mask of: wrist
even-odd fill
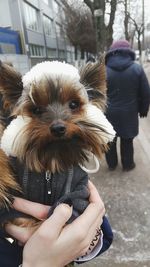
[[[102,248],[103,244],[103,233],[101,229],[99,227],[99,230],[98,228],[95,236],[91,243],[87,252],[85,255],[78,257],[80,258],[75,259],[75,262],[80,263],[84,263],[82,262],[88,261],[94,258],[98,255]]]
[[[52,264],[49,262],[48,265],[46,265],[42,263],[28,263],[24,262],[17,267],[34,267],[32,266],[41,267],[51,267],[49,266],[58,267],[63,267],[63,266]]]

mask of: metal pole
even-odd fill
[[[143,50],[145,50],[145,0],[142,0],[142,16],[143,30],[143,38],[142,42],[143,46]]]
[[[105,37],[104,22],[104,17],[105,1],[103,0],[94,0],[94,15],[96,22],[96,27],[97,41],[96,39],[97,43],[97,53],[101,53],[101,52],[103,53],[105,41]]]

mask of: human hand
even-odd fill
[[[140,118],[148,117],[147,116],[147,112],[145,113],[141,113],[143,112],[139,113]]]
[[[89,246],[91,241],[95,235],[96,228],[100,226],[102,222],[102,218],[105,212],[104,205],[96,189],[93,184],[89,181],[90,199],[90,203],[85,212],[70,224],[66,225],[66,223],[70,217],[72,212],[72,208],[65,204],[62,204],[57,207],[51,217],[43,222],[39,229],[33,234],[34,230],[24,229],[16,226],[10,225],[7,226],[7,230],[10,234],[18,239],[22,242],[27,242],[24,248],[23,257],[23,267],[29,267],[34,265],[38,267],[40,266],[45,267],[49,266],[58,267],[63,266],[67,264],[79,256],[84,255],[87,250]],[[29,208],[29,203],[25,200],[21,200],[24,205],[20,205],[20,199],[17,198],[14,203],[14,207],[19,210],[33,215],[32,207],[37,204],[35,212],[34,210],[34,216],[42,219],[46,218],[46,215],[48,211],[48,207],[44,207],[44,214],[41,209],[43,205],[35,203],[30,202],[31,204]],[[22,234],[22,230],[25,232]]]
[[[46,218],[47,220],[47,217],[50,207],[42,204],[33,202],[28,200],[17,197],[15,197],[13,203],[12,208],[16,209],[16,210],[24,213],[25,214],[30,215],[35,218],[39,220],[39,223],[35,224],[30,224],[27,226],[19,226],[15,224],[11,223],[7,223],[5,226],[5,231],[13,238],[17,239],[19,244],[22,245],[23,245],[27,242],[30,237],[37,229]]]

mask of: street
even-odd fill
[[[150,112],[148,117],[140,120],[140,131],[138,136],[134,140],[135,159],[136,167],[135,169],[129,172],[123,172],[121,167],[120,160],[117,169],[113,171],[109,171],[104,158],[103,158],[99,172],[91,179],[96,186],[105,203],[106,211],[114,233],[114,240],[110,249],[99,257],[87,263],[83,264],[84,267],[93,267],[91,266],[100,267],[150,267]],[[145,70],[148,74],[150,68],[147,64]],[[119,143],[118,145],[118,151],[119,149]]]

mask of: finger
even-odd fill
[[[81,251],[79,256],[82,256],[86,254],[90,254],[93,249],[94,249],[95,245],[99,242],[100,234],[100,227],[102,223],[102,217],[100,220],[98,219],[89,230],[86,237],[83,241],[82,243],[83,247],[83,249]]]
[[[15,209],[19,211],[32,216],[36,218],[41,220],[47,218],[47,215],[49,210],[49,206],[48,206],[41,204],[33,202],[20,198],[16,197],[14,200],[13,205],[12,205],[14,209]]]
[[[99,230],[103,221],[103,220],[102,216],[100,219],[99,217],[91,227],[90,227],[87,237],[90,243],[91,243],[91,242],[95,236],[97,232],[98,228]]]
[[[55,209],[52,215],[45,221],[44,221],[39,229],[41,235],[45,235],[51,237],[51,239],[56,239],[60,234],[62,229],[65,225],[67,221],[68,221],[72,214],[72,207],[66,204],[59,204]],[[55,224],[55,228],[53,227]],[[53,229],[52,231],[49,229]]]
[[[84,232],[87,231],[85,232],[89,231],[89,228],[92,227],[93,223],[99,218],[103,217],[103,216],[105,212],[104,206],[103,202],[101,203],[90,203],[83,213],[72,223],[75,224],[75,227],[79,227],[79,229],[84,229]]]
[[[94,203],[98,205],[97,207],[101,208],[100,209],[101,214],[103,211],[103,216],[105,213],[105,208],[104,203],[101,198],[94,184],[90,181],[89,181],[88,185],[90,193],[90,196],[89,201],[92,203]]]
[[[100,230],[100,228],[103,222],[103,218],[105,214],[105,209],[104,204],[99,195],[98,193],[96,196],[96,191],[97,191],[94,185],[90,181],[89,185],[91,193],[91,199],[92,197],[93,201],[96,201],[95,203],[95,205],[97,201],[97,203],[100,209],[99,215],[95,221],[94,223],[94,220],[92,225],[91,223],[91,226],[88,231],[87,240],[89,240],[90,248],[91,250],[91,240],[92,242],[93,243],[93,239],[94,239],[94,243],[95,245],[98,241],[100,236],[100,234],[98,234]],[[92,245],[93,248],[93,244],[92,243]]]
[[[89,247],[91,242],[93,239],[95,235],[97,226],[99,227],[99,221],[93,222],[93,226],[91,227],[89,231],[88,231],[81,226],[79,221],[79,223],[77,223],[77,218],[75,221],[63,228],[58,240],[59,240],[59,245],[60,243],[63,247],[65,243],[66,244],[67,244],[70,250],[72,246],[73,247],[77,249],[74,249],[75,257],[85,254]]]
[[[105,212],[104,204],[100,197],[98,192],[96,188],[93,184],[93,183],[89,181],[88,187],[89,186],[91,202],[82,214],[69,225],[68,226],[72,231],[72,235],[74,234],[78,236],[80,240],[85,239],[90,229],[93,231],[91,235],[92,236],[96,228],[100,226],[102,222],[102,217],[104,216]],[[94,228],[93,226],[94,224]]]
[[[89,197],[90,202],[98,202],[102,203],[102,200],[94,184],[89,180],[88,182],[88,186],[90,193],[90,199]]]
[[[63,237],[61,239],[71,244],[71,240],[75,240],[73,241],[77,244],[77,251],[79,255],[79,251],[78,249],[80,249],[80,251],[86,248],[90,245],[91,240],[92,240],[95,233],[97,227],[99,227],[99,225],[101,222],[102,214],[96,211],[98,209],[92,206],[95,204],[91,203],[82,215],[81,215],[70,224],[66,225],[68,226],[64,228],[61,235],[59,235]]]
[[[36,230],[38,228],[34,227],[30,228],[20,227],[10,223],[6,225],[5,228],[6,232],[12,237],[16,239],[22,243],[25,244],[31,236]]]
[[[103,221],[103,219],[101,216],[100,218],[98,217],[97,219],[89,229],[87,235],[85,239],[86,242],[86,239],[88,243],[89,241],[89,245],[93,239],[93,237],[94,239],[97,232],[98,228],[99,230]]]

